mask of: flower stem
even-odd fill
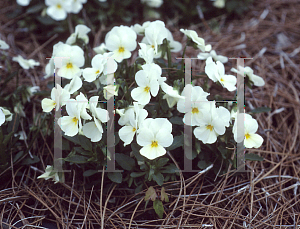
[[[184,59],[183,60],[182,58],[181,64],[181,71],[185,70],[184,69]],[[188,45],[185,45],[183,52],[182,57],[183,59],[185,54],[187,46]]]

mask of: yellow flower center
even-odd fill
[[[156,47],[153,45],[150,46],[154,49]]]
[[[94,73],[99,74],[101,72],[98,70]]]
[[[192,107],[192,112],[193,114],[198,113],[199,113],[199,112],[198,108],[194,107],[193,109]]]
[[[152,141],[151,146],[152,147],[158,147],[158,145],[157,141]]]
[[[209,125],[206,126],[206,130],[207,129],[211,131],[213,130],[213,126],[209,124]]]
[[[123,53],[125,51],[124,47],[119,47],[119,48],[118,52],[121,53]]]
[[[136,128],[133,128],[132,131],[135,132],[136,130]]]
[[[75,116],[72,121],[77,125],[78,120]]]
[[[74,67],[73,66],[72,63],[68,63],[66,67],[69,69]]]
[[[57,8],[60,9],[63,7],[59,4],[57,4]]]
[[[219,80],[222,82],[224,82],[224,79],[222,78]]]
[[[248,139],[250,138],[250,134],[248,132],[246,135],[245,133],[245,138]]]
[[[144,89],[144,91],[148,93],[150,89],[150,87],[146,86]]]

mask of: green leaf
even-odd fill
[[[197,157],[198,154],[197,153],[195,149],[192,149],[192,153],[191,158],[189,154],[188,156],[186,152],[185,155],[189,160],[192,160]]]
[[[77,164],[82,164],[87,163],[87,158],[83,156],[79,155],[71,155],[64,159],[66,161]]]
[[[245,153],[245,160],[256,161],[263,161],[264,159],[264,158],[256,154],[251,153],[247,153],[246,155]]]
[[[152,177],[154,181],[156,181],[157,184],[161,186],[161,184],[162,186],[164,181],[164,177],[160,172],[156,174],[155,175],[154,173]]]
[[[48,16],[42,17],[43,16],[40,16],[36,17],[39,22],[45,25],[52,25],[56,23],[56,21],[52,19],[52,18]]]
[[[150,199],[153,201],[155,201],[155,200],[157,197],[157,195],[153,187],[151,186],[150,186],[147,191],[146,191],[144,200],[146,201]]]
[[[136,177],[140,177],[146,174],[144,173],[146,172],[133,172],[129,175],[134,178]]]
[[[135,194],[140,193],[143,189],[143,185],[145,184],[140,184],[140,185],[136,187],[135,192]]]
[[[209,165],[204,161],[198,161],[198,162],[197,166],[201,169],[206,169]]]
[[[83,149],[80,147],[74,147],[74,150],[79,153],[83,155],[90,156],[94,153],[93,152],[87,151]]]
[[[23,151],[19,151],[21,152],[18,152],[15,156],[13,160],[13,164],[14,163],[23,156],[24,152]]]
[[[88,170],[84,172],[83,175],[83,176],[88,177],[93,175],[99,172],[96,170]]]
[[[267,107],[260,107],[255,109],[254,109],[249,112],[250,113],[254,114],[255,113],[260,113],[267,112],[271,111],[271,108]]]
[[[62,139],[62,150],[65,150],[70,151],[70,145],[69,141],[65,140],[67,139]]]
[[[38,4],[36,5],[35,5],[31,7],[29,7],[26,11],[26,13],[31,14],[32,13],[36,13],[44,8],[44,4]]]
[[[128,170],[129,171],[133,169],[135,165],[135,160],[132,158],[124,154],[116,153],[115,154],[115,159],[120,166],[125,170]]]
[[[159,171],[163,173],[174,174],[178,169],[175,164],[171,164],[169,165],[165,167],[164,166],[164,170]]]
[[[159,158],[155,165],[156,168],[158,168],[162,167],[166,164],[168,163],[169,159],[170,158]]]
[[[132,144],[131,142],[131,147],[133,152],[139,152],[141,148],[138,144],[133,142]]]
[[[173,124],[180,125],[184,125],[183,120],[183,118],[178,116],[175,116],[171,118],[170,119],[169,121]]]
[[[222,147],[223,146],[218,146],[218,149],[224,159],[228,158],[227,157],[227,149]]]
[[[63,133],[63,137],[68,140],[78,145],[80,145],[80,142],[78,138],[78,135],[71,137],[64,134]]]
[[[172,145],[166,148],[169,152],[170,151],[182,146],[183,146],[184,138],[183,134],[179,136],[176,136],[174,137]]]
[[[168,196],[165,191],[165,189],[166,188],[162,187],[161,192],[161,201],[169,202]]]
[[[92,151],[92,145],[91,140],[86,137],[82,135],[78,135],[78,137],[80,144],[85,150]]]
[[[112,181],[116,183],[120,183],[118,184],[122,183],[122,173],[120,172],[109,172],[108,174],[108,178]]]
[[[10,139],[14,133],[15,132],[13,132],[9,133],[9,134],[5,136],[3,143],[3,144],[6,149],[6,146]]]
[[[12,120],[9,122],[7,130],[9,134],[11,132],[16,132],[18,129],[19,125],[20,115],[16,113],[13,116]]]
[[[162,202],[160,200],[156,199],[153,203],[153,207],[155,211],[161,220],[162,217],[163,218],[164,209],[163,206]]]
[[[28,165],[36,163],[40,161],[40,159],[35,155],[33,155],[33,159],[30,157],[25,158],[22,162],[21,164],[24,165]]]

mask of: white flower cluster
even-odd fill
[[[58,21],[67,19],[66,18],[68,13],[72,13],[76,14],[79,13],[83,6],[82,4],[86,3],[88,1],[86,0],[45,0],[45,3],[47,7],[46,13],[52,18]],[[22,6],[28,6],[31,0],[17,0],[17,3]]]
[[[81,69],[85,62],[83,50],[79,46],[73,45],[77,38],[81,39],[87,44],[89,40],[87,34],[91,30],[83,25],[78,25],[74,33],[68,39],[66,44],[60,42],[53,47],[52,58],[46,68],[47,77],[51,76],[51,66],[53,67],[55,57],[63,57],[62,65],[57,74],[72,81],[63,88],[58,85],[51,91],[51,99],[44,99],[41,106],[45,112],[49,112],[54,108],[58,109],[66,104],[67,115],[59,119],[59,124],[66,135],[71,136],[82,134],[91,139],[93,143],[101,140],[103,131],[102,124],[108,121],[108,112],[102,108],[97,107],[99,96],[93,96],[89,99],[82,93],[77,92],[82,86],[82,80],[95,83],[99,89],[100,84],[107,85],[103,91],[106,100],[118,94],[119,85],[113,85],[107,82],[114,82],[111,78],[117,70],[119,63],[131,57],[137,46],[137,35],[144,36],[139,44],[138,54],[145,62],[135,74],[135,81],[138,86],[131,91],[131,96],[134,101],[132,105],[125,109],[115,110],[120,116],[119,125],[123,126],[119,131],[119,135],[125,146],[131,143],[136,135],[136,141],[142,148],[139,153],[151,160],[166,154],[165,147],[169,147],[173,142],[172,125],[167,118],[147,118],[149,112],[143,107],[150,103],[152,97],[156,97],[161,89],[170,108],[177,104],[177,110],[185,114],[183,120],[186,125],[194,126],[194,136],[206,144],[215,143],[219,135],[223,135],[230,124],[231,116],[229,110],[221,106],[217,108],[214,101],[207,101],[208,93],[204,92],[202,88],[198,86],[186,85],[181,94],[174,88],[166,83],[166,77],[162,77],[162,68],[155,63],[155,59],[162,56],[161,47],[165,39],[173,52],[179,52],[182,47],[180,43],[174,40],[171,33],[162,21],[147,22],[141,25],[137,24],[133,26],[115,26],[106,34],[105,43],[93,49],[97,54],[92,58],[91,67]],[[184,34],[188,36],[195,46],[203,52],[212,52],[199,54],[199,59],[206,59],[205,72],[212,81],[217,82],[230,91],[236,90],[236,77],[232,75],[225,75],[224,64],[229,58],[222,56],[218,56],[214,50],[211,51],[211,45],[205,45],[204,39],[199,37],[195,31],[180,29]],[[247,124],[245,130],[245,147],[259,147],[262,143],[254,132],[258,129],[248,128]],[[187,93],[191,93],[191,108],[185,107],[185,101]],[[257,82],[257,77],[246,67],[250,80]],[[232,131],[236,136],[236,126]],[[74,100],[71,95],[76,93]],[[256,120],[248,121],[253,124]]]

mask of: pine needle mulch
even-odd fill
[[[246,162],[246,168],[250,171],[246,174],[240,175],[226,173],[214,181],[206,178],[203,172],[186,179],[181,175],[179,181],[166,183],[165,188],[170,200],[169,204],[164,202],[165,210],[164,219],[159,219],[154,215],[145,215],[143,197],[146,190],[138,194],[134,194],[127,190],[118,189],[114,184],[105,194],[102,189],[85,190],[76,180],[78,174],[72,173],[72,178],[62,185],[35,179],[40,173],[33,167],[28,167],[21,179],[15,180],[16,171],[12,168],[12,179],[7,182],[7,188],[0,191],[0,219],[2,227],[16,228],[9,223],[20,221],[25,228],[33,228],[48,220],[56,223],[58,228],[264,228],[300,228],[299,178],[300,166],[299,136],[300,114],[299,94],[300,90],[300,54],[300,20],[297,14],[300,10],[300,2],[292,0],[272,0],[256,3],[242,20],[238,19],[227,22],[225,17],[219,17],[220,29],[219,34],[200,23],[189,29],[195,29],[219,54],[231,57],[248,57],[253,59],[245,61],[245,65],[253,68],[256,74],[264,78],[266,86],[246,90],[246,112],[258,107],[266,106],[272,108],[271,112],[254,115],[259,124],[258,133],[265,139],[261,149],[248,149],[247,152],[255,153],[265,158],[263,162]],[[43,86],[42,73],[37,71],[33,79],[38,86]],[[185,39],[172,22],[168,27],[174,27],[176,40]],[[38,58],[40,62],[44,58],[41,49],[31,55],[31,58]],[[196,57],[196,53],[188,49],[185,56]],[[193,69],[204,69],[203,66],[197,66],[195,61]],[[39,149],[35,149],[45,165]],[[149,203],[146,210],[152,208],[152,204]],[[234,64],[228,68],[236,67],[233,61],[228,61]],[[14,45],[14,40],[7,43]],[[12,39],[13,31],[9,32]],[[100,173],[99,179],[104,179]],[[42,45],[35,43],[36,47]]]

